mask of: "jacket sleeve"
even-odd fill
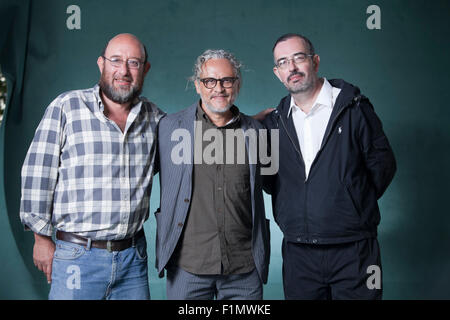
[[[391,147],[382,127],[382,123],[376,114],[372,105],[367,98],[363,97],[358,99],[359,109],[362,115],[362,119],[360,127],[360,142],[365,164],[376,190],[378,200],[382,196],[392,180],[396,171],[396,161]]]
[[[267,154],[271,155],[273,151],[270,143],[271,139],[271,130],[274,129],[278,129],[276,125],[276,122],[274,118],[274,112],[271,112],[271,113],[267,115],[263,121],[261,123],[265,130],[266,128],[267,130],[267,149],[268,147]],[[272,174],[274,175],[262,175],[262,179],[263,189],[268,194],[272,195],[274,190],[275,182],[277,174]],[[279,150],[274,150],[274,152],[279,152]]]
[[[160,126],[162,119],[161,119],[156,129],[156,133],[157,139],[155,139],[156,147],[155,159],[153,169],[153,174],[155,175],[160,172]]]

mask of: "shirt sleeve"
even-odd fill
[[[51,236],[53,232],[52,221],[52,213],[54,193],[58,177],[58,169],[60,161],[60,154],[63,141],[63,130],[65,123],[65,117],[62,111],[61,99],[57,98],[47,107],[44,116],[39,125],[28,151],[22,167],[21,175],[21,190],[20,219],[26,230],[31,230],[36,233],[42,235]]]
[[[156,123],[155,136],[156,150],[155,159],[153,167],[153,175],[156,175],[160,170],[159,143],[160,143],[159,139],[160,135],[160,124],[163,119],[167,114],[156,106],[157,105],[154,105],[156,110],[157,110],[157,116],[155,116],[154,120]]]

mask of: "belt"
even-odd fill
[[[73,233],[58,230],[56,233],[56,239],[73,243],[79,245],[84,246],[89,249],[91,247],[102,249],[106,249],[110,252],[115,251],[121,251],[129,248],[135,245],[137,240],[144,236],[144,231],[142,228],[136,235],[130,238],[125,239],[121,240],[91,240],[90,238],[86,238]]]

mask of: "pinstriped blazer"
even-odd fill
[[[160,120],[158,131],[158,157],[159,163],[161,192],[160,209],[155,213],[157,224],[156,249],[156,267],[160,276],[164,275],[164,269],[173,253],[178,242],[189,210],[192,188],[194,145],[194,128],[196,117],[197,102],[188,108],[174,114],[168,115]],[[260,166],[259,159],[249,159],[252,217],[252,252],[257,271],[263,283],[267,283],[268,270],[270,255],[270,240],[269,221],[265,217],[265,213],[262,189],[262,180],[260,174]],[[190,152],[182,163],[176,165],[172,158],[172,152],[180,142],[180,137],[177,133],[172,137],[174,131],[178,133],[182,132],[189,133],[190,145]],[[251,128],[255,130],[263,129],[260,123],[252,118],[240,113],[242,127],[244,131]],[[246,146],[248,152],[248,141],[246,138]],[[252,158],[251,152],[246,153]]]

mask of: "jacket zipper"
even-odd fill
[[[298,150],[295,144],[293,139],[289,133],[283,120],[277,109],[276,112],[291,142],[303,163],[305,167],[305,165],[302,154],[301,154],[300,150]],[[305,191],[304,208],[305,215],[304,217],[305,233],[309,238],[309,230],[307,220],[307,215],[308,217],[307,210],[306,200],[307,188],[307,179],[306,176],[304,182],[305,187]]]
[[[310,171],[316,161],[333,130],[334,125],[342,112],[354,102],[360,100],[362,96],[358,95],[356,99],[352,99],[352,102],[349,103],[340,110],[334,119],[330,127],[330,130],[325,138],[322,143],[321,147],[317,153],[315,158],[311,166]],[[305,182],[304,180],[305,188],[304,210],[305,214],[304,220],[306,235],[310,236],[309,235],[309,230],[307,220],[308,213],[306,203],[308,189],[307,187],[308,177],[305,177]],[[283,126],[294,148],[299,155],[304,165],[304,161],[301,152],[297,148],[295,144],[293,139],[289,133],[283,120],[281,115],[278,110],[275,111]],[[306,239],[307,242],[310,239]]]
[[[304,165],[304,161],[301,153],[300,150],[298,150],[295,144],[293,139],[289,133],[289,132],[286,127],[284,122],[278,110],[275,111],[281,122],[291,142],[294,147],[294,148],[300,157]]]

